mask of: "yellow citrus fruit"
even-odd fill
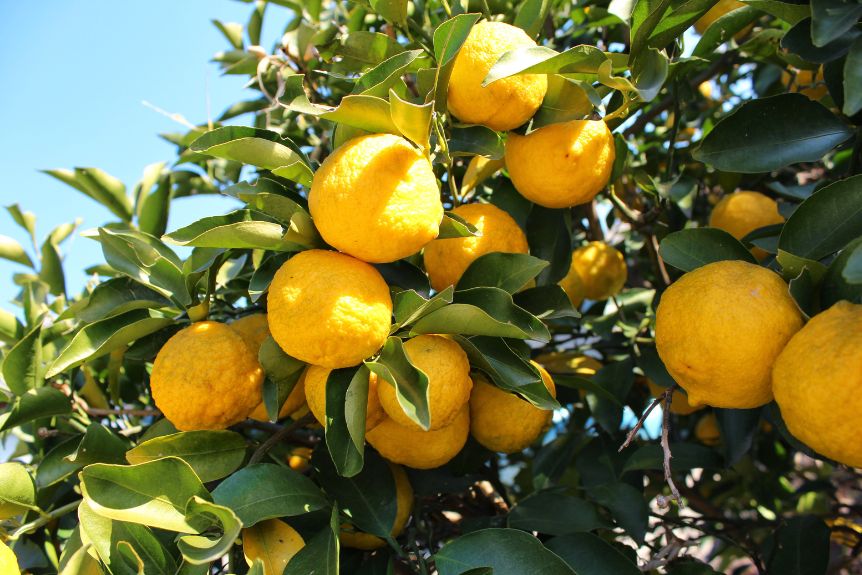
[[[719,444],[721,440],[721,433],[715,413],[708,413],[699,419],[695,427],[694,433],[697,440],[702,443],[708,446],[715,446]]]
[[[689,415],[705,408],[703,405],[698,406],[694,406],[689,403],[688,398],[683,390],[676,389],[672,395],[670,413],[678,415]],[[643,378],[650,392],[653,397],[658,397],[667,390],[660,386],[647,378]]]
[[[786,219],[778,212],[778,205],[776,201],[761,193],[753,191],[739,191],[726,196],[714,207],[710,216],[709,225],[726,231],[736,238],[741,239],[754,230],[770,225],[783,223]],[[759,259],[765,258],[769,253],[755,246],[751,251]]]
[[[462,205],[451,211],[475,226],[482,235],[473,237],[438,239],[427,245],[424,251],[424,263],[432,286],[435,290],[440,291],[451,285],[455,285],[469,266],[479,257],[492,252],[515,253],[528,253],[529,248],[525,234],[515,221],[509,214],[494,205],[476,203]]]
[[[428,377],[428,397],[430,417],[430,430],[436,430],[451,424],[464,404],[469,400],[472,383],[469,374],[470,366],[466,354],[457,343],[448,338],[438,335],[420,335],[405,342],[404,349],[411,362]],[[389,417],[399,425],[421,429],[404,411],[397,399],[395,385],[384,381],[378,388],[378,395],[383,409]]]
[[[270,335],[267,317],[265,313],[257,313],[242,317],[228,324],[231,328],[239,334],[254,353],[258,354],[263,343]]]
[[[482,83],[492,66],[505,52],[519,48],[537,45],[522,29],[503,23],[486,21],[474,25],[456,57],[448,86],[448,110],[463,123],[484,125],[498,131],[511,130],[523,124],[534,115],[540,106],[547,90],[547,77],[543,75],[518,75],[496,81],[484,87]]]
[[[484,375],[477,373],[475,377],[475,384],[470,400],[470,412],[471,434],[482,445],[490,450],[505,453],[514,453],[526,448],[549,428],[554,411],[540,409],[514,393],[503,390],[490,383]],[[540,372],[544,384],[553,397],[557,396],[553,380],[546,370],[537,363],[532,362]]]
[[[283,264],[275,275],[269,288],[268,305],[269,328],[274,339],[287,354],[304,362],[334,369],[356,365],[379,350],[388,336],[391,323],[392,303],[388,286],[378,271],[370,265],[347,255],[325,250],[310,250],[297,254]]]
[[[721,261],[708,264],[685,274],[665,291],[657,308],[655,331],[657,351],[672,377],[687,393],[691,406],[708,405],[726,408],[755,408],[772,400],[770,377],[773,364],[786,343],[803,325],[802,315],[788,292],[788,286],[777,274],[765,268],[743,261]]]
[[[787,70],[782,71],[781,79],[782,83],[791,92],[801,93],[813,101],[818,101],[828,94],[828,88],[825,82],[823,74],[823,68],[821,67],[816,70],[798,70],[794,69],[794,74]]]
[[[414,493],[404,468],[398,465],[389,464],[395,481],[396,495],[396,515],[391,534],[396,539],[403,531],[409,519],[413,507]],[[339,534],[339,538],[342,545],[353,548],[365,550],[371,550],[384,547],[387,543],[381,538],[358,530],[348,524],[343,524]]]
[[[257,359],[260,349],[263,343],[270,335],[266,314],[259,313],[246,316],[227,325],[239,334]],[[286,417],[301,408],[304,402],[303,380],[301,377],[278,412],[278,419]],[[269,421],[265,405],[261,401],[249,415],[250,418],[260,421]]]
[[[604,366],[600,361],[592,357],[584,355],[576,351],[572,352],[554,352],[537,356],[535,361],[551,373],[573,375],[587,378],[591,377]]]
[[[290,453],[287,458],[287,462],[289,467],[294,470],[303,473],[309,470],[311,465],[310,462],[313,451],[311,448],[303,446],[299,446],[291,449]]]
[[[157,355],[152,369],[150,385],[155,403],[169,421],[179,430],[223,429],[245,419],[260,402],[263,373],[257,359],[239,335],[226,324],[212,321],[203,321],[192,325],[178,332],[166,342]]]
[[[607,184],[610,177],[615,157],[614,139],[605,122],[598,120],[575,120],[549,125],[538,129],[525,136],[510,133],[505,148],[505,161],[512,183],[520,194],[534,203],[551,208],[563,208],[590,202]]]
[[[427,243],[437,237],[443,212],[437,180],[429,159],[406,139],[390,134],[375,134],[351,139],[328,156],[315,174],[309,196],[309,209],[315,224],[324,240],[337,249],[364,261],[378,263],[394,261],[418,252]]]
[[[429,469],[442,466],[458,454],[466,443],[470,426],[469,407],[465,404],[454,420],[449,426],[433,431],[423,431],[413,427],[408,427],[400,425],[388,417],[367,433],[366,440],[387,460],[418,469]]]
[[[859,436],[859,414],[862,409],[862,305],[839,301],[829,309],[815,316],[789,342],[775,362],[772,379],[775,398],[788,429],[793,435],[819,453],[836,461],[855,467],[862,467],[862,443]]]
[[[719,0],[717,3],[695,22],[694,26],[696,31],[701,35],[719,18],[732,11],[745,6],[745,4],[737,0]],[[740,40],[751,30],[753,26],[749,25],[735,34],[733,38]]]
[[[11,548],[1,541],[0,542],[0,573],[12,575],[20,573],[17,557]]]
[[[584,299],[603,300],[615,295],[621,290],[627,280],[627,269],[624,257],[619,251],[603,242],[594,241],[575,250],[572,254],[571,268],[564,279],[560,281],[560,285],[567,294],[575,307],[579,306]]]
[[[326,383],[331,370],[320,366],[309,366],[305,373],[305,398],[313,415],[321,425],[325,425],[326,417]],[[369,377],[366,417],[366,430],[375,427],[385,416],[378,397],[378,377],[372,372]]]
[[[242,530],[243,553],[250,567],[257,558],[263,562],[265,575],[281,575],[290,559],[306,545],[300,534],[286,523],[278,519],[270,519],[258,523],[253,526]]]

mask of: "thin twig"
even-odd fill
[[[671,390],[669,387],[669,390],[658,396],[653,401],[644,412],[639,419],[632,430],[628,434],[625,440],[618,450],[620,452],[627,448],[632,442],[648,417],[652,410],[663,401],[665,396]]]
[[[673,480],[670,462],[672,456],[669,444],[670,412],[673,392],[676,387],[675,383],[664,392],[665,403],[661,437],[661,445],[663,452],[663,463],[665,479],[671,491],[672,496],[670,500],[675,500],[680,507],[684,507],[680,494]],[[660,496],[657,501],[659,507],[665,508],[671,502]]]
[[[141,417],[152,416],[161,416],[161,412],[159,410],[151,409],[122,408],[112,409],[85,407],[84,412],[91,416],[102,417],[116,415],[129,415]]]
[[[9,535],[9,540],[16,540],[22,535],[29,533],[74,510],[79,506],[82,500],[79,499],[55,509],[51,512],[45,513],[33,521],[23,525]]]
[[[254,452],[249,461],[249,465],[260,462],[267,452],[280,442],[289,436],[295,431],[301,427],[313,421],[313,415],[309,413],[278,431],[268,439]]]

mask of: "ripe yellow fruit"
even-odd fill
[[[565,374],[588,378],[592,377],[598,371],[604,366],[600,361],[592,357],[580,354],[580,352],[553,352],[548,354],[544,354],[536,357],[535,361],[551,373],[558,374]]]
[[[788,429],[794,436],[822,455],[853,467],[862,467],[862,445],[859,434],[859,414],[862,409],[862,305],[840,301],[827,310],[815,316],[789,342],[775,362],[772,379],[775,398]]]
[[[20,573],[18,562],[14,551],[1,541],[0,542],[0,573],[12,575]]]
[[[572,259],[570,269],[566,276],[560,281],[560,285],[566,293],[574,306],[578,308],[585,298],[597,301],[607,299],[619,293],[627,280],[627,269],[624,257],[619,251],[603,242],[594,241],[577,249],[572,253]]]
[[[791,92],[801,93],[813,101],[818,101],[828,94],[828,88],[824,81],[823,68],[819,67],[816,71],[807,69],[799,70],[794,69],[794,74],[787,70],[782,70],[781,80],[783,85]]]
[[[313,452],[311,448],[303,446],[299,446],[291,449],[290,453],[286,459],[289,467],[294,470],[303,473],[309,470],[311,466],[310,462]]]
[[[492,252],[515,253],[528,253],[529,249],[525,234],[515,221],[509,214],[494,205],[476,203],[462,205],[451,211],[475,226],[482,235],[474,237],[439,239],[428,244],[424,251],[424,263],[432,286],[435,290],[440,291],[451,285],[455,285],[469,266],[479,257]]]
[[[305,398],[312,413],[321,425],[325,425],[326,417],[326,383],[331,370],[318,366],[309,366],[305,373]],[[378,397],[378,377],[372,372],[369,377],[366,417],[366,430],[373,429],[385,416]]]
[[[300,534],[286,523],[278,519],[270,519],[258,523],[251,527],[242,530],[243,552],[249,567],[257,558],[263,562],[265,575],[281,575],[290,559],[306,545]]]
[[[710,216],[709,225],[726,231],[736,238],[740,240],[754,230],[770,225],[783,223],[786,219],[778,212],[778,205],[776,201],[761,193],[753,191],[739,191],[726,196],[714,207]],[[754,246],[751,251],[760,260],[766,257],[769,253]]]
[[[177,333],[166,342],[157,355],[152,370],[150,383],[153,399],[166,418],[179,430],[223,429],[245,419],[260,402],[263,373],[256,357],[237,333],[224,323],[206,321],[193,324]]]
[[[257,359],[258,358],[261,346],[270,335],[266,313],[247,315],[227,325],[239,334]],[[303,388],[303,378],[300,378],[279,411],[278,418],[284,418],[301,408],[305,400]],[[249,415],[250,418],[260,421],[268,421],[269,419],[264,403],[261,401]]]
[[[470,400],[471,435],[482,445],[490,450],[505,453],[514,453],[526,448],[548,429],[552,419],[553,411],[538,408],[516,394],[503,390],[490,383],[484,375],[477,373],[475,377],[475,384]],[[537,363],[531,362],[539,370],[544,384],[552,396],[556,396],[555,384],[547,371]]]
[[[689,403],[688,398],[684,391],[676,389],[672,395],[670,413],[678,415],[689,415],[705,408],[704,405],[694,406]],[[643,378],[650,392],[653,397],[658,397],[667,390],[660,386],[647,378]]]
[[[310,250],[298,253],[281,266],[270,285],[268,298],[270,330],[274,339],[287,354],[304,362],[333,369],[355,365],[379,350],[387,339],[391,323],[392,303],[388,286],[378,271],[370,265],[344,254],[321,250]]]
[[[721,261],[708,264],[685,274],[664,292],[656,313],[655,337],[658,353],[672,377],[687,392],[689,404],[741,409],[762,406],[772,399],[770,376],[773,364],[786,343],[802,326],[803,318],[796,304],[788,292],[788,286],[777,274],[765,268],[743,261]]]
[[[238,333],[253,352],[257,355],[263,343],[270,335],[267,317],[265,313],[257,313],[242,317],[228,324],[232,329]]]
[[[543,75],[519,75],[499,80],[482,88],[482,83],[491,68],[504,53],[518,48],[536,46],[535,42],[521,29],[504,23],[486,21],[474,25],[456,57],[448,86],[448,110],[463,123],[481,124],[498,131],[511,130],[523,124],[532,117],[541,105],[547,90],[547,77]]]
[[[389,464],[395,481],[396,495],[396,515],[391,534],[393,538],[397,538],[403,531],[409,519],[413,507],[414,493],[404,468],[398,465]],[[365,550],[371,550],[384,547],[387,543],[379,537],[358,530],[347,524],[343,524],[339,536],[341,544],[347,547]]]
[[[309,196],[309,208],[315,224],[324,240],[337,249],[364,261],[378,263],[394,261],[415,253],[438,235],[443,212],[437,180],[429,159],[406,139],[390,134],[375,134],[351,139],[333,152],[315,173]]]
[[[505,161],[512,183],[520,194],[534,203],[551,208],[565,208],[589,202],[608,184],[615,158],[615,150],[613,136],[603,120],[575,120],[546,126],[523,136],[510,132],[505,148]]]
[[[458,454],[466,443],[470,427],[469,407],[465,404],[454,420],[449,426],[433,431],[422,431],[415,428],[402,426],[388,417],[365,435],[368,442],[387,460],[418,469],[430,469],[442,466]]]
[[[696,439],[705,445],[710,446],[717,446],[721,440],[721,434],[716,415],[713,413],[708,413],[699,419],[695,427],[694,433]]]
[[[428,394],[430,418],[430,430],[436,430],[451,424],[464,404],[469,400],[472,383],[469,374],[470,366],[466,354],[459,345],[450,339],[439,335],[420,335],[405,342],[404,349],[411,362],[428,377]],[[384,381],[378,388],[378,395],[383,409],[390,418],[400,425],[413,428],[417,430],[421,429],[404,411],[397,399],[395,385]]]
[[[738,0],[719,0],[716,4],[695,22],[694,26],[696,31],[701,35],[719,18],[732,11],[745,6],[746,5]],[[750,25],[735,33],[734,38],[739,41],[754,27]]]

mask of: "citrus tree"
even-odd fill
[[[244,76],[255,96],[228,107],[217,121],[163,136],[178,147],[175,160],[145,167],[141,181],[129,187],[96,167],[46,171],[109,210],[113,220],[81,234],[100,244],[104,255],[83,292],[67,289],[60,246],[77,228],[65,224],[38,241],[35,215],[16,205],[6,208],[33,245],[0,236],[0,256],[21,264],[14,306],[0,314],[3,408],[0,423],[10,461],[0,464],[1,573],[124,574],[549,574],[553,575],[763,573],[800,575],[859,573],[862,548],[862,162],[862,5],[848,0],[650,0],[573,3],[553,0],[359,0],[352,2],[273,0],[250,3],[247,24],[215,22],[229,45],[214,58],[225,74]],[[235,197],[238,209],[172,230],[169,207],[196,193]],[[285,34],[273,49],[259,45],[263,18],[278,20]]]

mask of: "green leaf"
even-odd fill
[[[826,309],[838,301],[845,300],[862,304],[862,262],[862,236],[856,240],[850,242],[833,260],[823,277],[820,289],[820,302],[822,309]]]
[[[217,505],[205,499],[195,496],[189,500],[186,509],[186,521],[195,528],[196,532],[206,535],[188,535],[180,537],[177,542],[177,546],[185,560],[190,564],[199,565],[208,564],[223,556],[230,550],[240,533],[243,526],[236,514],[228,508]]]
[[[332,510],[329,525],[313,536],[306,544],[290,561],[284,571],[283,575],[339,575],[340,571],[339,560],[339,511],[336,504]]]
[[[168,220],[170,202],[172,197],[172,181],[169,173],[160,174],[165,164],[160,163],[149,166],[148,170],[154,172],[157,178],[153,184],[149,184],[147,172],[145,172],[145,179],[141,182],[138,197],[137,211],[139,228],[143,232],[158,237],[165,233]]]
[[[182,306],[186,306],[192,303],[184,278],[182,262],[171,249],[155,237],[131,230],[123,231],[99,228],[97,237],[92,238],[101,243],[103,253],[108,264],[117,271],[149,287]]]
[[[669,64],[668,58],[662,52],[655,48],[645,48],[634,59],[632,65],[632,80],[641,100],[648,102],[653,100],[658,95],[668,76]]]
[[[437,239],[443,239],[467,237],[475,237],[481,235],[475,226],[453,212],[444,212],[444,216],[441,222],[440,229]]]
[[[83,193],[104,206],[124,222],[131,222],[132,216],[132,207],[126,192],[125,185],[118,179],[97,168],[75,168],[74,171],[65,169],[45,170],[43,172],[61,181]]]
[[[582,82],[554,74],[548,76],[548,88],[541,106],[532,119],[532,128],[537,128],[556,123],[560,123],[578,119],[585,119],[593,112],[595,105],[591,97],[592,86]]]
[[[690,228],[668,234],[660,243],[660,255],[665,262],[683,271],[691,271],[709,263],[728,260],[740,260],[756,264],[757,261],[748,249],[726,231],[715,228]]]
[[[49,236],[42,245],[40,249],[40,262],[39,279],[49,286],[49,290],[52,295],[65,295],[65,278],[62,265],[62,258],[56,244],[50,236]]]
[[[766,542],[763,556],[769,558],[766,566],[769,573],[778,573],[789,575],[822,575],[827,572],[830,553],[830,530],[821,518],[808,515],[791,518],[783,525]]]
[[[437,63],[434,80],[434,89],[429,95],[435,103],[434,109],[441,113],[446,110],[448,84],[455,58],[473,26],[482,15],[473,13],[474,14],[460,14],[441,23],[435,30],[433,34],[433,47],[435,59]]]
[[[122,543],[129,546],[143,565],[144,573],[175,573],[177,566],[173,557],[148,527],[134,523],[113,520],[99,514],[84,500],[78,508],[78,517],[82,542],[86,545],[91,545],[102,562],[116,575],[137,575],[138,569],[131,567],[120,548]]]
[[[0,235],[0,258],[19,263],[33,268],[33,262],[22,246],[17,241],[10,237],[4,235]]]
[[[281,176],[305,186],[310,186],[312,175],[308,160],[293,142],[272,131],[242,126],[226,126],[209,131],[192,142],[189,147],[192,151],[211,156],[239,162],[271,170]]]
[[[635,541],[642,544],[646,534],[649,517],[649,509],[641,491],[626,483],[616,482],[595,486],[589,490],[589,494],[592,499],[609,510],[616,521]]]
[[[86,545],[73,551],[68,543],[63,551],[63,557],[67,558],[65,562],[61,559],[59,575],[104,575],[98,559],[91,554],[92,545]]]
[[[680,4],[671,6],[669,13],[660,20],[647,39],[647,47],[662,49],[681,35],[715,4],[715,0],[688,0]]]
[[[318,478],[326,493],[335,498],[339,508],[349,517],[352,524],[362,531],[384,538],[389,537],[394,526],[397,512],[395,479],[388,463],[381,457],[370,449],[366,455],[365,465],[360,472],[350,477],[340,475],[329,456],[324,450],[316,450],[312,458],[312,464],[318,472]]]
[[[851,47],[844,64],[844,76],[843,80],[844,96],[844,101],[842,111],[848,117],[857,114],[862,108],[862,37],[855,41]]]
[[[369,0],[374,12],[393,24],[405,26],[408,10],[408,0]]]
[[[390,111],[393,122],[404,137],[411,141],[423,150],[427,150],[430,146],[429,142],[433,109],[433,103],[430,102],[422,105],[412,103],[401,98],[394,90],[390,89],[389,93]]]
[[[545,342],[550,341],[550,335],[545,325],[533,315],[515,305],[510,294],[501,289],[492,287],[478,287],[455,292],[454,303],[444,307],[425,316],[413,325],[410,334],[451,334],[496,336],[529,339]]]
[[[551,539],[547,544],[548,548],[559,556],[579,575],[605,575],[613,573],[615,575],[637,575],[641,573],[636,564],[613,545],[595,535],[588,533],[576,533]]]
[[[451,336],[464,349],[472,365],[483,372],[501,389],[517,393],[534,405],[542,409],[550,410],[559,408],[559,404],[548,392],[537,369],[523,356],[515,351],[504,338],[478,336],[469,338],[458,335]]]
[[[759,425],[762,408],[754,409],[715,409],[714,411],[719,425],[725,462],[728,467],[735,465],[751,448],[754,436]]]
[[[531,38],[535,38],[540,32],[544,24],[549,10],[552,4],[551,0],[525,0],[516,13],[513,24],[518,27],[523,29]]]
[[[723,15],[713,22],[702,35],[692,54],[693,57],[708,58],[722,45],[748,26],[762,14],[752,5],[733,10]]]
[[[552,285],[545,285],[523,290],[513,295],[515,304],[542,320],[570,317],[575,318],[582,316],[573,306],[565,291],[557,284]]]
[[[704,139],[693,155],[698,160],[723,171],[750,173],[765,172],[781,168],[794,163],[819,160],[835,147],[849,138],[853,132],[845,122],[832,114],[828,109],[800,94],[787,93],[747,102],[730,115],[722,119]]]
[[[15,315],[0,308],[0,342],[4,342],[8,345],[13,345],[24,336],[24,328]]]
[[[428,300],[414,290],[407,290],[399,292],[393,297],[393,306],[395,321],[392,328],[393,333],[404,326],[408,326],[426,315],[451,303],[453,298],[454,287],[449,286]]]
[[[458,282],[457,289],[464,290],[476,287],[493,287],[501,289],[511,294],[516,293],[548,266],[548,262],[526,254],[492,252],[481,256],[471,263]]]
[[[196,528],[187,521],[185,511],[188,500],[195,496],[208,499],[210,495],[190,466],[179,458],[167,457],[157,460],[132,466],[101,464],[95,464],[85,467],[80,475],[83,494],[88,505],[96,514],[112,519],[147,525],[152,527],[185,533],[197,533]]]
[[[280,224],[256,219],[254,214],[249,210],[237,210],[226,215],[205,217],[191,224],[163,236],[164,240],[175,245],[218,248],[257,249],[289,252],[298,251],[311,247],[311,243],[297,243],[299,236],[295,235],[292,242],[287,239],[285,231]]]
[[[862,16],[862,4],[837,0],[811,0],[811,39],[815,47],[823,47],[839,38],[852,28]]]
[[[158,308],[170,307],[172,302],[160,294],[137,281],[127,277],[120,277],[108,280],[96,286],[88,297],[74,304],[61,314],[60,319],[76,318],[89,323],[95,322],[103,319],[137,309]]]
[[[831,184],[819,190],[803,202],[788,219],[779,238],[778,248],[797,256],[813,260],[818,260],[837,251],[859,235],[862,224],[862,175],[857,175]]]
[[[402,83],[402,77],[406,74],[415,72],[420,69],[428,66],[428,60],[423,50],[410,50],[395,54],[361,76],[355,84],[352,93],[381,98],[385,98],[390,95],[392,86]]]
[[[427,430],[430,426],[430,414],[428,402],[428,378],[426,374],[412,364],[404,348],[403,343],[399,337],[389,336],[377,360],[373,361],[366,361],[365,365],[380,378],[385,381],[379,381],[379,385],[394,385],[398,401],[405,413],[422,428]]]
[[[36,474],[36,482],[40,489],[54,484],[81,470],[85,466],[94,463],[106,463],[117,464],[125,462],[125,453],[129,446],[126,440],[122,439],[114,434],[107,428],[97,423],[91,423],[83,436],[76,436],[58,445],[47,454],[38,467]]]
[[[594,505],[583,499],[557,491],[542,491],[524,498],[510,511],[507,520],[507,527],[551,535],[564,535],[581,532],[612,528],[609,522],[602,517]]]
[[[0,416],[0,431],[8,430],[34,420],[59,415],[63,415],[71,412],[71,406],[69,398],[59,390],[52,387],[40,387],[19,395],[13,402],[9,411]]]
[[[593,46],[579,45],[560,53],[543,46],[530,46],[509,51],[503,54],[490,69],[483,81],[483,87],[495,81],[515,75],[528,74],[597,74],[600,65],[609,59],[609,55]]]
[[[744,3],[760,11],[767,13],[788,23],[793,25],[806,18],[811,16],[811,7],[807,4],[794,4],[777,0],[744,0]]]
[[[263,400],[270,420],[275,421],[279,419],[280,409],[301,378],[306,364],[286,354],[278,345],[270,335],[262,344],[258,354],[258,359],[266,374],[263,391]]]
[[[2,373],[4,382],[14,394],[19,395],[43,385],[44,381],[44,371],[42,345],[42,327],[40,323],[12,347],[6,354],[2,362]]]
[[[177,457],[189,465],[204,483],[224,478],[237,469],[242,463],[246,454],[246,443],[242,436],[232,431],[223,430],[221,431],[189,431],[157,437],[141,443],[126,453],[126,459],[132,464],[144,463],[167,457]]]
[[[845,265],[842,272],[842,276],[848,283],[855,284],[862,284],[862,244],[855,246],[849,254]]]
[[[574,571],[570,568],[556,555],[544,547],[538,539],[522,531],[511,529],[484,529],[463,535],[445,545],[434,557],[436,566],[440,575],[460,575],[470,569],[486,567],[493,569],[494,575],[522,575],[526,573],[541,573],[545,575],[575,575]]]
[[[554,285],[566,276],[570,268],[572,248],[571,241],[571,217],[566,213],[570,210],[558,210],[535,205],[530,211],[526,224],[526,234],[532,255],[546,261],[550,262],[550,266],[544,269],[537,278],[537,285]]]
[[[452,156],[470,156],[479,155],[495,160],[503,159],[505,148],[500,134],[484,126],[473,125],[473,126],[452,128],[448,142],[449,151]]]
[[[367,403],[369,387],[369,372],[367,367],[361,365],[352,368],[334,369],[329,373],[326,385],[326,410],[325,435],[327,447],[339,475],[353,477],[363,469]]]
[[[58,355],[47,371],[46,377],[50,378],[92,359],[102,356],[173,324],[175,320],[154,310],[142,310],[138,309],[89,324],[80,329]]]
[[[15,462],[0,463],[0,518],[5,519],[36,509],[36,487],[33,479],[22,464]]]
[[[706,469],[720,469],[725,464],[719,454],[714,450],[704,446],[691,443],[670,443],[672,456],[671,467],[674,472],[685,471],[701,468]],[[660,446],[656,444],[649,444],[641,447],[631,455],[625,464],[624,472],[636,470],[663,470],[663,452]]]
[[[813,32],[811,19],[803,19],[784,34],[781,40],[781,47],[807,62],[826,63],[837,59],[846,54],[853,42],[862,35],[861,31],[852,26],[833,40],[821,46],[816,45],[812,40]]]
[[[15,222],[22,228],[27,231],[33,243],[36,243],[35,235],[36,233],[36,216],[31,212],[23,212],[18,204],[13,204],[5,207],[6,209]]]
[[[213,18],[212,22],[222,33],[225,37],[236,50],[243,50],[243,27],[241,23],[231,22],[224,23],[219,20]]]
[[[233,509],[245,527],[249,527],[263,520],[280,517],[299,515],[327,507],[327,503],[321,492],[310,479],[291,469],[272,464],[255,464],[246,467],[235,473],[222,482],[213,492],[214,503]]]
[[[648,40],[652,36],[654,31],[665,18],[666,13],[671,6],[671,0],[638,0],[635,5],[632,13],[631,32],[630,36],[631,40],[630,59],[632,61],[636,58],[643,49],[647,47]]]

